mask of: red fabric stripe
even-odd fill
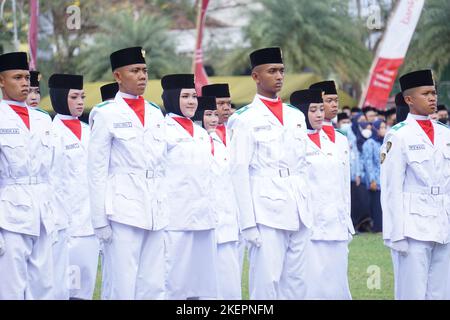
[[[434,128],[432,122],[429,120],[416,120],[421,127],[427,135],[434,146]]]
[[[28,108],[14,105],[10,105],[10,106],[20,117],[28,129],[30,129],[30,122],[29,117]]]
[[[66,127],[70,129],[79,140],[81,140],[81,133],[82,135],[81,128],[81,124],[80,120],[76,119],[72,119],[70,120],[62,120],[62,121]]]
[[[193,123],[190,119],[181,117],[173,117],[173,119],[179,123],[192,137],[194,136],[194,132]]]
[[[262,99],[261,100],[269,109],[280,122],[283,126],[283,116],[282,101],[279,97],[278,100],[275,102]]]
[[[333,126],[325,125],[322,128],[322,129],[327,135],[332,142],[335,143],[335,130]]]
[[[145,102],[142,96],[141,96],[137,99],[130,99],[124,98],[124,100],[136,114],[140,120],[143,126],[144,126],[145,120]]]
[[[321,147],[321,145],[319,132],[315,132],[317,133],[309,134],[308,135],[308,136],[312,142],[314,142],[320,149]]]

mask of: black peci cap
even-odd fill
[[[145,57],[145,50],[141,47],[130,47],[113,52],[110,56],[111,67],[113,71],[120,67],[135,64],[146,64]]]

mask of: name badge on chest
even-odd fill
[[[318,151],[314,151],[312,152],[308,152],[307,151],[306,156],[310,157],[308,156],[317,156],[321,153]]]
[[[20,134],[20,132],[18,128],[0,128],[0,134],[5,134],[3,135],[12,134]]]
[[[408,147],[410,151],[424,150],[426,149],[425,144],[418,144],[416,145],[409,145]]]
[[[265,125],[263,126],[257,126],[253,128],[254,132],[263,131],[267,131],[272,129],[273,128],[269,125]]]
[[[66,150],[70,150],[80,148],[80,147],[79,143],[73,143],[75,144],[66,145],[65,148]]]
[[[113,128],[131,128],[132,126],[132,122],[123,122],[119,123],[113,123]]]

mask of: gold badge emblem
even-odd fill
[[[38,78],[38,82],[40,82],[42,77],[42,76],[39,72],[38,76],[37,80]]]
[[[388,141],[386,147],[386,152],[389,153],[389,150],[390,152],[392,146],[392,142],[390,141]]]
[[[380,161],[382,165],[383,163],[384,162],[386,157],[386,153],[381,153],[380,156]]]
[[[146,51],[143,49],[141,49],[141,53],[143,58],[145,59]]]

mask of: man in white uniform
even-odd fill
[[[114,76],[119,85],[119,91],[116,95],[114,101],[108,101],[95,107],[90,117],[91,135],[88,154],[88,181],[91,198],[91,208],[93,216],[93,225],[99,238],[103,243],[103,280],[102,295],[104,299],[165,299],[165,258],[164,229],[168,222],[163,196],[159,191],[161,181],[164,176],[164,161],[166,150],[164,118],[158,106],[144,100],[142,96],[147,84],[148,76],[144,50],[138,46],[117,51],[111,54],[111,64]]]
[[[255,51],[250,56],[252,67],[252,77],[257,87],[257,94],[251,104],[235,112],[228,122],[230,133],[230,157],[231,175],[237,198],[240,216],[239,221],[245,239],[249,242],[250,282],[249,290],[251,299],[304,299],[306,291],[304,275],[305,269],[305,247],[309,240],[310,232],[306,226],[311,227],[312,219],[306,209],[305,153],[306,147],[306,128],[304,115],[296,108],[282,103],[278,95],[282,88],[284,76],[284,67],[280,48],[267,48]]]
[[[0,271],[0,299],[53,299],[52,237],[54,221],[50,205],[48,174],[51,161],[51,154],[49,146],[50,126],[47,114],[30,108],[25,103],[29,90],[29,70],[26,53],[17,52],[0,55],[0,83],[3,99],[0,103]]]
[[[447,127],[431,121],[428,116],[436,111],[436,87],[431,70],[423,70],[406,74],[399,79],[404,98],[410,109],[407,119],[393,127],[385,147],[385,154],[381,153],[381,175],[383,214],[383,237],[387,246],[392,249],[395,275],[396,299],[445,299],[448,271],[450,267],[449,223],[450,207],[449,203],[450,189],[450,135]]]

